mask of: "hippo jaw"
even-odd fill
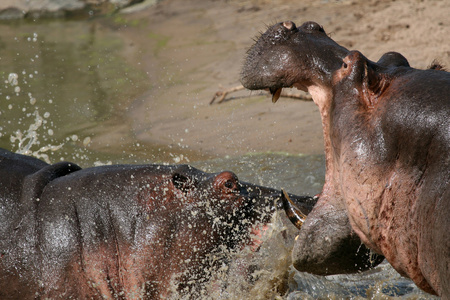
[[[291,87],[310,92],[313,96],[314,101],[322,102],[324,98],[328,98],[331,88],[332,73],[341,67],[343,59],[349,51],[329,38],[321,26],[314,22],[307,22],[297,28],[293,22],[287,21],[271,26],[258,40],[248,52],[244,66],[241,73],[241,83],[249,90],[268,89],[273,96],[272,101],[276,102],[280,96],[282,88]]]

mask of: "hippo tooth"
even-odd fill
[[[280,97],[282,90],[282,88],[278,88],[272,95],[272,102],[274,103],[278,102],[277,101]]]

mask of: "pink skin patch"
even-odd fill
[[[261,226],[252,228],[250,233],[252,237],[250,242],[249,243],[250,249],[254,252],[258,251],[263,241],[263,239],[262,239],[266,232],[269,228],[268,225],[263,225]]]

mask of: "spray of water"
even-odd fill
[[[62,148],[64,144],[39,146],[39,130],[42,126],[45,120],[39,113],[37,109],[33,113],[34,119],[34,123],[30,124],[29,128],[23,132],[21,130],[17,130],[10,138],[11,143],[15,146],[17,153],[27,155],[31,155],[38,158],[43,160],[48,163],[51,163],[49,157],[46,152],[50,151],[54,152]],[[32,150],[35,145],[39,147],[37,150]]]
[[[49,145],[40,146],[40,135],[45,131],[47,120],[50,116],[50,113],[46,112],[42,117],[40,114],[38,108],[35,107],[34,113],[23,113],[25,117],[29,116],[31,119],[28,129],[23,130],[17,129],[10,137],[10,141],[13,148],[15,148],[17,153],[27,155],[31,155],[50,163],[49,157],[47,153],[49,151],[55,152],[63,147],[63,144],[54,145],[48,144]],[[16,73],[9,73],[5,82],[13,89],[15,96],[19,96],[22,90],[19,84],[19,75]],[[34,106],[37,100],[29,93],[30,104]],[[47,129],[47,135],[53,135],[53,129]],[[12,110],[12,103],[7,107]],[[26,109],[22,107],[22,111],[26,112]],[[11,96],[7,96],[7,100],[9,100]]]
[[[203,262],[205,273],[210,275],[210,279],[200,286],[200,291],[196,291],[196,298],[204,300],[215,299],[222,300],[257,299],[282,299],[288,292],[288,281],[290,274],[289,270],[291,263],[290,249],[294,236],[288,232],[286,225],[283,221],[283,215],[275,212],[269,224],[257,226],[264,234],[252,237],[259,241],[258,246],[250,244],[237,249],[230,249],[224,246],[218,251],[207,256]],[[196,276],[189,269],[180,274],[173,276],[169,299],[192,299],[192,294],[179,294],[177,290],[178,277],[186,275],[194,281]]]

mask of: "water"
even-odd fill
[[[84,166],[113,163],[143,163],[156,162],[169,163],[189,161],[193,165],[210,173],[227,169],[235,172],[241,180],[277,188],[283,188],[292,193],[313,195],[320,192],[324,176],[324,155],[290,155],[282,153],[262,153],[207,159],[188,150],[168,144],[146,144],[134,138],[124,116],[131,101],[150,88],[147,74],[138,69],[133,69],[120,52],[123,42],[115,32],[94,21],[51,21],[38,23],[22,21],[14,24],[0,24],[0,129],[0,147],[35,156],[49,162],[69,160]],[[428,295],[421,293],[409,280],[402,278],[386,263],[371,271],[359,274],[321,277],[297,272],[291,267],[290,252],[297,230],[280,214],[275,216],[259,252],[249,254],[248,249],[233,255],[233,263],[215,278],[209,287],[209,295],[215,299],[240,299],[244,298],[261,299],[388,299],[392,297],[406,299],[430,299]],[[248,282],[240,271],[243,265],[255,265],[254,282]],[[111,133],[105,147],[93,144],[94,137],[102,136],[106,132]]]
[[[149,88],[150,83],[145,72],[131,67],[120,53],[124,44],[115,31],[109,29],[97,22],[61,21],[42,21],[38,23],[29,21],[18,21],[11,24],[0,24],[0,99],[0,146],[15,151],[30,153],[47,161],[76,160],[83,166],[120,160],[124,162],[135,162],[134,156],[146,157],[147,161],[160,161],[180,152],[165,145],[143,145],[127,138],[131,134],[124,115],[130,103],[139,95]],[[104,143],[93,143],[91,138],[100,136],[106,133],[119,132]]]

